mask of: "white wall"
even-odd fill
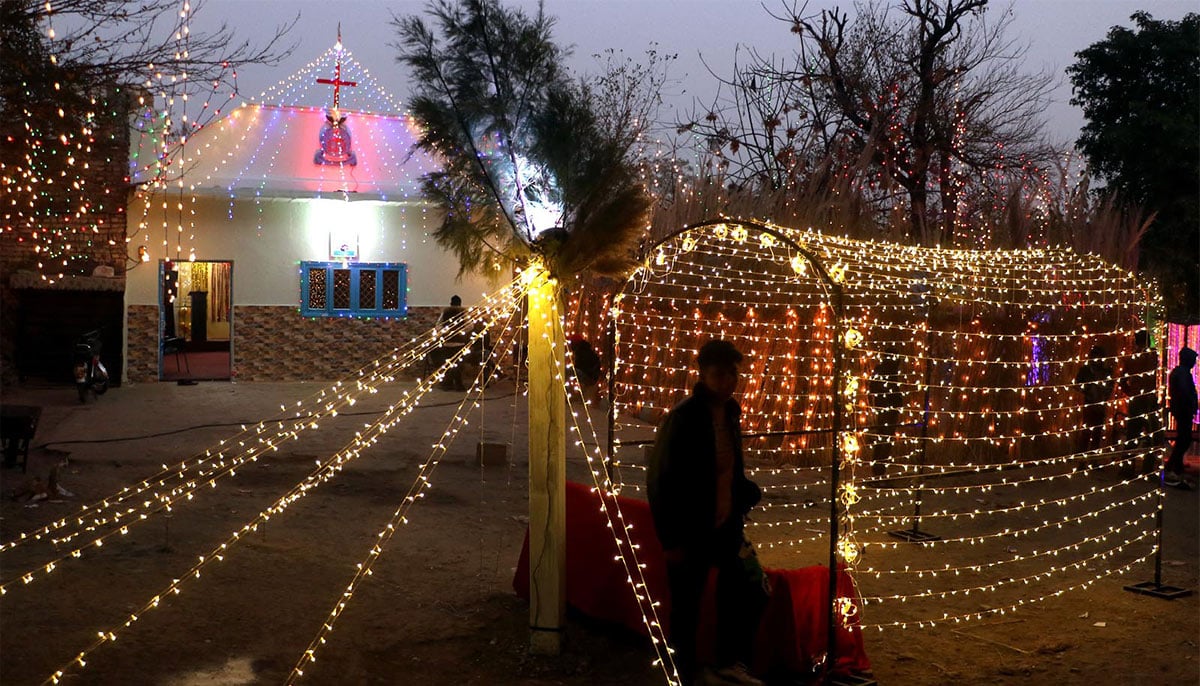
[[[126,304],[157,305],[157,263],[165,257],[186,261],[193,246],[197,260],[233,260],[233,305],[299,305],[299,261],[329,261],[330,230],[359,237],[359,262],[403,262],[407,264],[409,306],[444,306],[455,293],[469,306],[497,286],[473,274],[457,280],[458,264],[455,256],[442,250],[426,232],[439,221],[437,211],[426,205],[328,199],[238,199],[232,203],[228,198],[210,197],[184,198],[182,214],[176,207],[177,199],[169,199],[164,211],[162,197],[150,200],[151,211],[146,212],[144,202],[134,199],[128,210],[129,254],[136,259],[138,247],[145,244],[151,261],[138,264],[127,275]],[[182,232],[178,230],[180,214],[185,218]],[[169,217],[164,231],[163,215]]]

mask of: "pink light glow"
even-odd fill
[[[1174,368],[1178,363],[1178,353],[1185,345],[1195,350],[1200,346],[1200,325],[1167,324],[1167,331],[1164,351],[1165,361],[1164,365],[1167,371]],[[1192,369],[1193,383],[1200,385],[1200,364]],[[1193,419],[1193,424],[1200,418],[1200,412]],[[1170,429],[1174,429],[1174,423],[1172,419]]]

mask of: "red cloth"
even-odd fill
[[[566,526],[567,530],[566,591],[568,604],[587,616],[619,624],[644,635],[649,635],[620,560],[603,512],[599,495],[583,484],[568,482],[566,492]],[[811,673],[813,658],[826,652],[829,574],[824,565],[788,570],[767,569],[773,590],[756,637],[753,670],[761,675],[781,671]],[[632,525],[631,537],[639,547],[638,560],[646,566],[643,572],[651,597],[659,602],[658,618],[664,627],[668,626],[669,602],[665,560],[654,531],[648,504],[643,500],[619,496],[617,502],[625,522]],[[861,628],[855,627],[837,630],[837,672],[867,671],[871,667],[864,650]],[[512,584],[519,597],[529,599],[529,541],[527,532]],[[714,634],[711,606],[701,621],[699,649],[710,649]],[[849,576],[842,572],[838,581],[838,594],[859,597]],[[611,512],[616,523],[616,511]]]

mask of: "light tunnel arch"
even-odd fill
[[[1117,376],[1137,376],[1128,370],[1136,355],[1127,349],[1135,330],[1155,329],[1153,289],[1127,270],[1096,257],[1067,249],[961,250],[866,241],[748,221],[719,218],[673,230],[644,249],[645,261],[633,281],[610,286],[605,304],[576,319],[575,326],[634,316],[632,293],[670,268],[697,261],[681,250],[684,238],[723,227],[730,242],[733,229],[745,229],[741,252],[758,252],[765,234],[775,242],[774,266],[745,271],[760,284],[785,274],[786,256],[806,252],[812,280],[837,270],[841,299],[839,324],[862,332],[861,347],[842,352],[846,370],[860,382],[844,422],[861,444],[859,491],[864,499],[854,507],[854,539],[872,547],[859,575],[871,600],[864,627],[884,630],[981,619],[1086,586],[1107,575],[1129,570],[1152,554],[1153,493],[1143,477],[1116,477],[1117,468],[1161,453],[1160,441],[1134,444],[1123,437],[1124,399],[1114,399],[1107,423],[1108,436],[1102,449],[1082,452],[1071,446],[1083,405],[1072,377],[1091,345],[1102,344]],[[929,559],[899,560],[889,533],[913,522],[913,481],[888,484],[861,468],[872,459],[874,405],[870,390],[877,362],[890,348],[906,363],[904,424],[909,428],[895,436],[894,475],[929,474],[922,517],[946,540],[912,550],[928,550]],[[617,408],[651,426],[673,402],[645,402],[618,387]],[[804,526],[796,509],[779,509],[777,521],[766,522],[754,542],[789,546],[787,525]],[[636,383],[657,387],[657,378],[683,374],[679,363],[643,363],[631,375]],[[1094,457],[1112,462],[1113,478],[1103,480],[1070,471],[1074,462]],[[829,467],[832,444],[824,444],[808,473],[821,483],[807,483],[808,493],[829,492],[820,472]],[[615,455],[619,466],[636,466],[642,455],[626,446]],[[630,361],[628,332],[619,331],[618,364]],[[1152,398],[1161,386],[1162,368],[1144,373]],[[705,273],[708,285],[719,291],[721,281],[714,267]],[[635,487],[644,477],[632,467],[622,483]],[[662,356],[667,338],[639,349]],[[804,546],[834,539],[827,534],[810,535]],[[826,280],[808,284],[827,298]],[[675,394],[686,392],[686,382],[666,384]],[[681,317],[675,327],[695,334]],[[587,332],[598,341],[605,335],[594,328]],[[613,309],[612,294],[625,294]],[[968,574],[979,580],[964,587]]]
[[[669,393],[640,398],[638,412],[654,420],[689,391],[695,353],[706,339],[721,338],[735,343],[770,342],[788,349],[759,360],[746,359],[746,379],[739,397],[744,407],[772,394],[794,396],[803,379],[806,397],[828,408],[815,418],[804,413],[786,417],[783,425],[754,426],[742,431],[758,437],[817,436],[827,439],[806,453],[817,469],[828,468],[828,608],[826,621],[830,661],[837,654],[835,625],[840,611],[853,605],[838,595],[838,564],[854,549],[847,511],[850,503],[842,474],[853,480],[853,446],[845,421],[844,357],[853,344],[843,318],[842,264],[835,265],[832,272],[817,255],[777,228],[755,221],[715,219],[679,228],[646,248],[647,258],[615,294],[609,309],[610,374],[610,438],[621,386]],[[655,321],[649,325],[655,341],[632,341],[633,323],[622,321],[626,315]],[[786,313],[781,326],[775,318],[756,326],[755,308],[769,308]],[[795,336],[801,326],[812,330],[818,347],[801,356],[799,347],[811,343]],[[804,324],[799,310],[816,310],[815,324]],[[711,293],[739,293],[738,300],[713,299]],[[632,349],[640,347],[641,362],[629,364]],[[818,374],[804,375],[803,364],[809,364]],[[665,293],[653,293],[657,284]]]
[[[745,353],[766,347],[766,354],[750,355],[744,364],[744,383],[740,393],[749,434],[772,434],[771,449],[790,448],[799,450],[800,460],[809,466],[829,465],[826,448],[816,437],[834,430],[836,366],[841,368],[843,329],[842,286],[817,254],[776,227],[748,220],[716,219],[686,226],[668,234],[645,249],[646,259],[614,294],[606,315],[612,331],[615,393],[623,410],[654,424],[691,389],[695,351],[708,338],[728,338]],[[759,412],[761,406],[794,397],[817,401],[820,410],[773,413]],[[806,438],[797,438],[786,447],[785,434],[800,435],[802,427],[813,432]],[[651,333],[652,341],[632,335],[638,327]],[[815,324],[804,320],[809,311],[816,311]]]

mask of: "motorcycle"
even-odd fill
[[[74,377],[79,396],[80,402],[86,402],[89,390],[98,396],[104,394],[108,390],[109,375],[99,356],[101,349],[100,330],[95,330],[83,334],[76,343],[74,349]]]

